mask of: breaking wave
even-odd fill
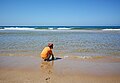
[[[120,29],[101,29],[104,31],[120,31]]]
[[[120,26],[0,26],[0,30],[93,30],[106,31],[120,31]]]

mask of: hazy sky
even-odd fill
[[[84,26],[93,25],[120,25],[120,0],[0,0],[0,25],[70,25],[68,26],[74,25],[81,26],[86,25]]]

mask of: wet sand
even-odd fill
[[[0,83],[74,83],[72,82],[77,83],[120,83],[120,74],[119,69],[120,71],[120,58],[110,57],[98,58],[90,58],[72,57],[60,57],[57,59],[53,61],[45,62],[40,59],[40,57],[26,56],[0,56]]]

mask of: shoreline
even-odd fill
[[[10,83],[15,82],[19,83],[23,82],[32,83],[69,83],[90,83],[119,83],[120,81],[120,71],[119,73],[120,67],[120,58],[112,58],[111,56],[111,59],[106,57],[105,58],[93,59],[82,59],[70,57],[70,58],[59,57],[62,59],[60,59],[48,62],[42,62],[44,61],[40,60],[40,57],[21,56],[0,56],[0,83]]]

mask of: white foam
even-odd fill
[[[36,30],[33,28],[20,28],[16,27],[12,27],[10,28],[4,28],[4,30]]]
[[[104,31],[120,31],[120,29],[101,29]]]
[[[48,28],[49,30],[53,30],[53,28]]]
[[[91,59],[93,57],[89,56],[81,56],[78,58],[85,59]]]
[[[64,56],[64,59],[70,57],[68,56]]]

